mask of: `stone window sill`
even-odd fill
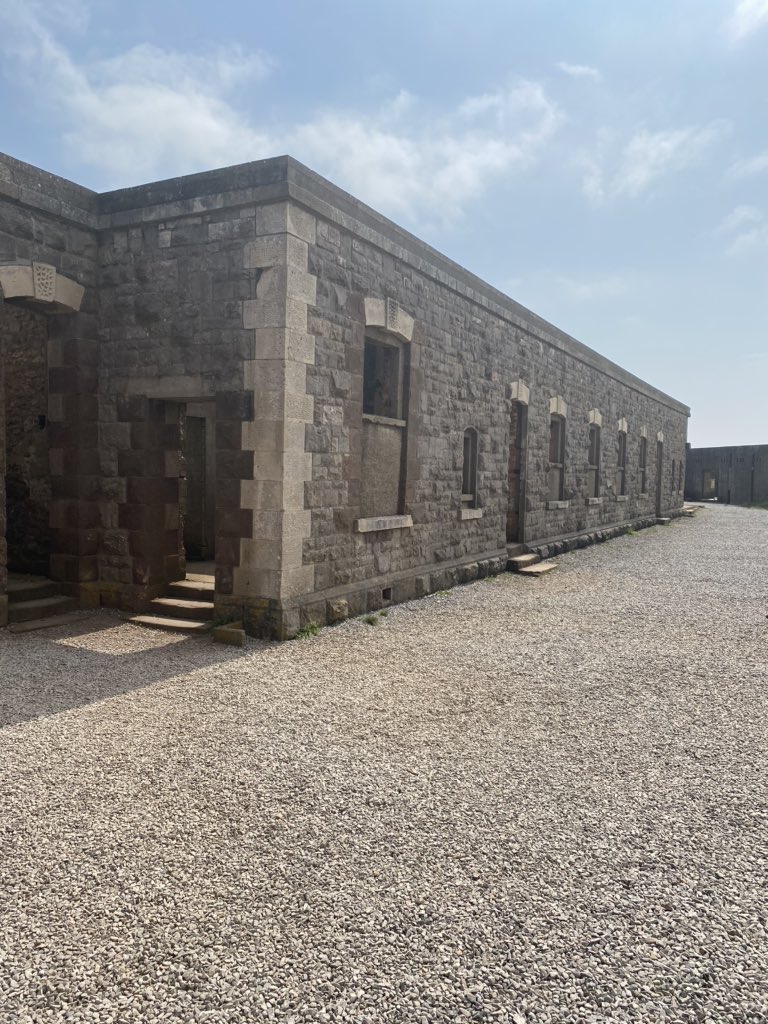
[[[639,497],[642,498],[646,498],[650,496],[650,492],[644,491],[639,493]]]
[[[411,515],[395,515],[389,516],[362,518],[355,520],[354,525],[355,532],[362,533],[367,533],[412,528],[413,522]]]
[[[561,500],[555,501],[551,500],[546,502],[546,510],[556,510],[565,509],[569,508],[570,504],[569,500]]]
[[[615,500],[618,502],[626,502],[628,499],[628,495],[625,494],[615,495]]]
[[[602,505],[603,501],[603,497],[587,497],[586,502],[587,506],[598,506]]]
[[[406,421],[404,420],[366,413],[363,413],[363,421],[386,426],[392,426],[402,428],[406,428]]]
[[[479,508],[461,508],[458,516],[460,520],[466,520],[481,519],[483,516],[483,509]]]

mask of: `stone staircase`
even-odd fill
[[[76,600],[62,594],[59,584],[44,577],[25,574],[9,573],[7,586],[9,630],[14,633],[22,633],[55,626],[66,625],[86,617],[86,613],[78,612]]]
[[[552,571],[557,568],[557,563],[548,560],[542,561],[540,555],[533,553],[523,553],[508,556],[507,566],[507,570],[522,575],[534,578],[538,578]]]
[[[155,598],[151,603],[147,612],[129,617],[129,622],[151,628],[192,634],[202,633],[210,629],[214,614],[214,577],[204,574],[187,573],[186,578],[175,582],[169,585],[165,596]]]

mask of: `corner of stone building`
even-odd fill
[[[303,563],[303,545],[311,530],[311,512],[305,508],[305,484],[312,480],[312,456],[306,452],[306,430],[314,421],[314,397],[307,392],[307,368],[315,362],[314,337],[308,333],[309,311],[316,301],[317,279],[309,268],[309,247],[316,239],[316,217],[288,200],[282,200],[256,208],[256,238],[244,246],[244,268],[255,275],[255,297],[242,302],[243,326],[254,333],[253,358],[244,363],[244,388],[253,395],[253,416],[241,424],[241,449],[253,458],[253,472],[240,482],[240,509],[250,528],[242,533],[233,569],[230,601],[242,604],[244,626],[251,635],[289,637],[298,629],[298,615],[288,607],[292,599],[315,590],[314,567]]]

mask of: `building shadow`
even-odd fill
[[[249,640],[243,649],[213,643],[210,636],[183,636],[131,626],[113,613],[98,612],[76,624],[17,636],[5,630],[0,631],[0,729],[79,708],[212,667],[237,662],[253,654],[254,650],[275,646],[265,641]]]

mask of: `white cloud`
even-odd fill
[[[741,205],[734,208],[721,222],[714,230],[714,235],[727,235],[747,225],[751,225],[762,222],[763,218],[762,212],[757,207],[746,205]]]
[[[463,206],[504,175],[534,165],[560,123],[560,112],[538,83],[523,80],[465,101],[441,115],[424,108],[417,98],[404,91],[375,111],[329,110],[285,128],[259,124],[254,92],[242,86],[264,81],[275,65],[267,55],[231,48],[207,54],[190,54],[144,45],[99,62],[78,63],[49,28],[38,7],[0,0],[0,30],[6,24],[0,45],[35,84],[35,92],[57,107],[62,138],[73,156],[101,172],[110,188],[289,152],[391,214],[448,220],[461,214]],[[235,105],[246,95],[253,114]],[[9,15],[9,3],[21,14],[17,20]]]
[[[744,178],[758,175],[768,172],[768,150],[765,150],[750,158],[736,161],[731,165],[728,171],[729,176],[736,178]]]
[[[713,235],[727,239],[726,254],[730,256],[737,256],[749,251],[768,246],[768,220],[763,212],[757,207],[746,205],[741,205],[734,208],[713,231]]]
[[[733,42],[738,42],[756,32],[768,23],[768,0],[737,0],[730,18],[727,23],[726,28],[727,33]]]
[[[562,61],[556,63],[555,66],[566,75],[577,78],[587,78],[596,81],[600,81],[602,76],[599,70],[593,67],[586,65],[574,64]]]
[[[560,122],[559,112],[538,84],[524,81],[499,91],[468,99],[438,119],[421,110],[414,99],[399,113],[390,106],[365,118],[356,113],[331,112],[292,129],[285,137],[285,147],[297,157],[340,178],[346,186],[376,206],[411,217],[427,212],[447,221],[459,215],[464,204],[481,194],[492,182],[513,171],[524,169],[536,163]]]
[[[638,131],[626,142],[617,146],[614,139],[606,132],[600,133],[594,152],[582,155],[580,161],[584,172],[583,187],[588,197],[597,203],[621,197],[636,198],[648,191],[650,187],[666,176],[676,173],[699,161],[704,155],[724,134],[725,126],[721,121],[705,126],[695,126],[660,132]]]

